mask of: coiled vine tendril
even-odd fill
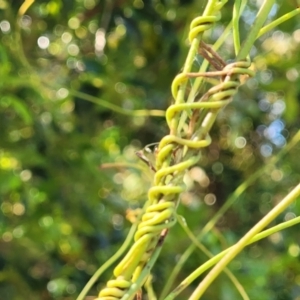
[[[211,29],[220,18],[220,10],[227,1],[223,0],[219,1],[214,0],[209,2],[202,16],[194,19],[191,23],[189,38],[191,47],[182,73],[176,76],[172,85],[172,94],[176,102],[166,110],[166,120],[170,130],[170,134],[164,137],[160,142],[157,149],[154,182],[148,193],[148,203],[134,238],[134,243],[127,254],[114,270],[115,279],[108,281],[105,288],[101,290],[97,299],[104,300],[132,299],[134,295],[128,294],[130,289],[135,284],[161,239],[176,222],[175,214],[179,196],[185,189],[182,181],[186,170],[197,163],[200,157],[200,149],[207,146],[212,142],[209,133],[219,111],[231,101],[240,84],[238,75],[253,75],[249,69],[250,61],[240,61],[227,64],[205,44],[201,40],[204,31]],[[186,88],[188,81],[198,78],[218,77],[219,81],[200,97],[192,102],[186,101]],[[195,73],[191,72],[192,63],[198,51],[217,70],[213,72]],[[145,280],[139,283],[138,290],[144,284]],[[179,122],[184,125],[178,127]]]

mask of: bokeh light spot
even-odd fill
[[[96,54],[101,55],[103,51],[106,44],[106,41],[105,30],[101,28],[97,30],[95,36],[95,48]]]
[[[236,147],[241,149],[245,147],[247,143],[246,139],[243,137],[237,137],[235,140],[235,145]]]
[[[24,214],[25,212],[25,206],[21,203],[15,203],[13,206],[12,210],[15,215],[20,216]]]
[[[32,174],[30,170],[23,170],[20,174],[20,176],[21,180],[25,182],[30,180],[32,176]]]
[[[124,36],[126,33],[126,27],[122,24],[121,24],[117,26],[116,29],[116,33],[120,36]]]
[[[65,88],[60,88],[56,93],[57,98],[60,99],[64,99],[69,95],[69,91]]]
[[[293,68],[289,69],[286,73],[286,77],[289,81],[293,82],[297,80],[299,76],[299,73],[297,69],[296,68]]]
[[[199,167],[195,167],[191,169],[189,173],[190,177],[196,182],[198,182],[200,186],[205,187],[207,187],[209,184],[210,183],[209,179],[204,170]]]
[[[136,55],[134,58],[134,64],[137,68],[141,68],[145,66],[146,62],[146,58],[145,57],[140,55]]]
[[[48,48],[48,52],[52,55],[54,55],[54,56],[59,54],[61,50],[61,48],[59,44],[55,43],[51,43]]]
[[[142,0],[134,0],[133,5],[134,7],[138,9],[142,9],[144,6],[144,4]]]
[[[42,217],[39,221],[39,225],[42,227],[50,227],[53,223],[54,222],[52,217],[50,216],[46,216]]]
[[[25,15],[21,17],[20,22],[20,26],[24,29],[26,29],[30,27],[32,23],[32,20],[30,16],[26,15]]]
[[[76,286],[73,284],[68,284],[68,286],[66,288],[67,293],[72,294],[74,294],[76,291]]]
[[[265,112],[269,110],[271,106],[270,102],[266,99],[264,98],[260,100],[258,104],[259,108],[263,111]]]
[[[166,15],[166,16],[169,21],[173,21],[176,17],[176,11],[174,9],[170,9],[170,11],[169,9]]]
[[[272,180],[278,182],[282,180],[283,176],[283,174],[281,170],[276,169],[271,172],[271,176]]]
[[[59,246],[60,249],[62,253],[67,254],[71,251],[71,246],[68,241],[62,240],[64,241],[60,241]]]
[[[24,230],[23,226],[20,226],[16,227],[13,231],[13,236],[16,238],[21,238],[24,234]]]
[[[118,214],[114,214],[112,217],[112,223],[115,229],[121,229],[123,227],[124,217],[122,215]]]
[[[300,249],[298,245],[293,243],[293,244],[290,245],[288,251],[290,255],[294,257],[298,257],[300,253]]]
[[[95,0],[84,0],[84,5],[86,9],[90,10],[94,8],[96,4]]]
[[[217,162],[212,165],[212,169],[215,174],[219,175],[223,172],[224,168],[222,163],[221,162]]]
[[[7,203],[6,201],[1,204],[1,209],[3,213],[4,214],[6,215],[11,213],[12,209],[12,205],[8,202]]]
[[[277,100],[272,106],[271,113],[275,114],[276,115],[281,115],[284,111],[286,106],[284,101],[282,100]],[[282,127],[281,131],[283,129]]]
[[[39,48],[43,49],[47,49],[49,47],[50,43],[50,42],[49,38],[45,36],[42,36],[38,38],[37,43],[39,47]]]
[[[280,232],[276,232],[278,233],[275,233],[270,236],[269,237],[269,238],[273,244],[277,244],[281,242],[282,240],[282,234]]]
[[[80,22],[78,18],[74,17],[73,16],[70,20],[69,18],[68,25],[70,28],[75,30],[75,29],[79,28],[80,24]]]
[[[10,242],[13,238],[13,237],[12,233],[7,231],[8,232],[4,232],[2,235],[2,238],[4,242]]]
[[[263,144],[260,148],[260,154],[261,152],[262,156],[267,157],[271,156],[273,151],[273,149],[271,145],[267,144]]]
[[[208,205],[210,206],[215,204],[216,200],[216,196],[214,194],[210,193],[208,194],[204,197],[204,202]]]
[[[285,214],[284,220],[287,221],[291,220],[295,218],[296,218],[296,214],[292,212],[289,212]]]
[[[9,33],[11,28],[10,23],[6,20],[4,20],[0,22],[0,28],[3,33]]]
[[[61,39],[63,42],[63,43],[67,44],[71,42],[72,38],[72,35],[68,32],[64,32],[61,37]]]
[[[54,282],[56,281],[51,281],[47,284],[47,288],[49,292],[54,293],[57,289],[58,287],[56,283]]]
[[[40,117],[41,123],[44,125],[48,125],[50,124],[52,120],[52,116],[50,112],[43,112]]]
[[[73,56],[77,56],[79,53],[79,47],[75,44],[70,44],[67,49],[69,54]]]
[[[119,93],[121,94],[125,92],[126,90],[126,86],[125,84],[121,82],[117,82],[115,85],[115,90]]]

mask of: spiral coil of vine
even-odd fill
[[[228,0],[219,0],[215,1],[211,1],[206,7],[206,9],[204,12],[202,16],[197,17],[193,19],[190,25],[190,30],[188,35],[190,43],[200,35],[204,32],[210,29],[214,24],[220,20],[221,16],[220,12],[221,8],[225,5]]]
[[[114,270],[115,279],[108,281],[106,287],[100,291],[98,300],[108,300],[131,299],[127,292],[135,283],[147,263],[158,243],[160,236],[175,224],[175,214],[179,196],[186,188],[181,183],[186,170],[197,163],[200,157],[200,149],[209,145],[211,141],[209,132],[215,120],[218,111],[230,102],[240,84],[238,79],[239,75],[253,75],[249,68],[251,62],[241,61],[226,65],[216,72],[200,73],[190,73],[191,65],[185,67],[182,73],[175,77],[172,86],[172,93],[176,103],[167,108],[166,120],[170,130],[170,134],[164,137],[159,144],[157,151],[154,182],[148,193],[148,203],[134,238],[134,243],[127,254]],[[204,31],[212,27],[220,18],[220,10],[227,0],[215,1],[208,2],[214,4],[207,7],[202,17],[195,18],[191,23],[189,35],[190,42],[194,43],[196,38],[199,47],[200,38]],[[188,79],[199,77],[220,77],[220,82],[208,90],[201,98],[188,104],[184,98],[186,86]],[[174,130],[182,113],[186,114],[185,128],[186,132],[183,130],[178,133]],[[193,53],[188,56],[196,55],[195,48]]]

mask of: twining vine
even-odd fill
[[[152,169],[155,173],[153,185],[148,192],[148,200],[134,236],[134,242],[128,252],[114,270],[114,279],[108,281],[106,285],[100,292],[97,300],[125,300],[135,298],[142,299],[141,292],[142,286],[151,286],[151,270],[158,256],[165,238],[169,230],[176,222],[176,211],[180,194],[186,189],[183,183],[183,177],[186,171],[198,162],[201,156],[200,148],[207,147],[211,141],[209,132],[215,121],[219,111],[231,101],[241,83],[240,79],[241,75],[253,76],[253,71],[249,69],[251,63],[247,56],[254,41],[267,28],[261,28],[275,0],[265,1],[261,7],[256,20],[241,50],[238,33],[238,19],[247,1],[236,1],[233,18],[233,23],[236,28],[233,33],[236,56],[236,61],[227,65],[214,48],[207,45],[202,41],[203,33],[213,27],[221,18],[220,10],[228,0],[209,0],[202,16],[194,19],[191,23],[189,34],[190,48],[182,73],[176,76],[172,85],[172,94],[174,98],[174,104],[169,107],[166,112],[166,120],[170,131],[169,135],[162,138],[156,150],[156,164]],[[192,72],[193,61],[198,53],[202,56],[205,62],[199,72]],[[201,96],[197,96],[202,81],[206,81],[211,86]],[[188,93],[187,85],[189,81],[193,81],[192,88]],[[214,70],[206,72],[209,64]],[[268,30],[279,23],[268,25]]]
[[[189,38],[191,45],[190,51],[182,73],[176,76],[172,85],[172,94],[176,102],[168,108],[166,114],[166,120],[171,132],[161,140],[156,151],[156,161],[154,182],[148,193],[148,203],[134,237],[134,243],[127,254],[114,270],[115,279],[108,281],[106,287],[100,291],[98,300],[132,299],[136,293],[145,282],[151,270],[147,269],[146,276],[140,277],[156,248],[160,247],[168,231],[176,222],[175,214],[179,196],[185,189],[182,182],[186,170],[196,164],[200,157],[200,149],[209,145],[211,141],[209,133],[219,111],[230,102],[240,84],[238,79],[239,75],[252,75],[252,71],[249,70],[250,62],[246,61],[235,62],[227,65],[212,49],[204,44],[201,40],[204,31],[211,29],[220,18],[220,10],[227,1],[210,1],[201,17],[194,19],[191,23]],[[204,94],[193,102],[188,102],[186,98],[186,88],[189,78],[200,77],[219,77],[220,83],[213,86]],[[204,73],[191,73],[192,62],[197,52],[209,61],[216,71]]]

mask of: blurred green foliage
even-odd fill
[[[132,110],[149,109],[163,110],[171,103],[170,84],[182,65],[187,51],[186,35],[190,21],[202,12],[205,1],[185,1],[137,0],[131,1],[67,0],[35,1],[24,14],[19,9],[25,2],[0,0],[0,197],[1,201],[0,226],[0,298],[13,300],[24,299],[74,299],[93,273],[119,248],[129,229],[128,212],[143,205],[152,175],[150,170],[143,168],[134,153],[149,143],[157,142],[168,131],[163,117],[129,115]],[[300,179],[299,145],[294,146],[275,164],[271,163],[274,156],[283,151],[300,126],[299,112],[300,82],[300,29],[298,16],[259,39],[251,54],[255,64],[256,76],[245,84],[232,104],[221,113],[212,132],[213,142],[203,153],[199,166],[191,170],[187,179],[188,191],[183,195],[179,213],[184,216],[193,231],[198,232],[225,201],[235,188],[262,167],[267,165],[264,175],[240,197],[239,201],[224,216],[216,229],[204,238],[204,244],[215,254],[236,241],[283,197]],[[230,266],[252,299],[283,300],[300,300],[299,229],[292,228],[247,248]],[[154,271],[155,289],[159,293],[180,255],[191,242],[178,224],[170,233],[165,243],[163,252]],[[223,274],[202,299],[239,299],[237,291]],[[222,21],[204,38],[209,44],[215,41],[232,17],[232,0],[223,11]],[[255,1],[250,1],[241,19],[241,38],[245,37],[258,9]],[[197,250],[190,258],[180,273],[177,284],[207,258]],[[270,21],[293,8],[293,1],[280,5],[279,0],[270,16]],[[300,214],[299,201],[276,221],[281,222]],[[227,60],[234,59],[231,37],[219,53]],[[92,295],[110,278],[111,270],[102,276]],[[195,285],[188,288],[178,299],[186,299]],[[110,108],[119,107],[119,111]]]

